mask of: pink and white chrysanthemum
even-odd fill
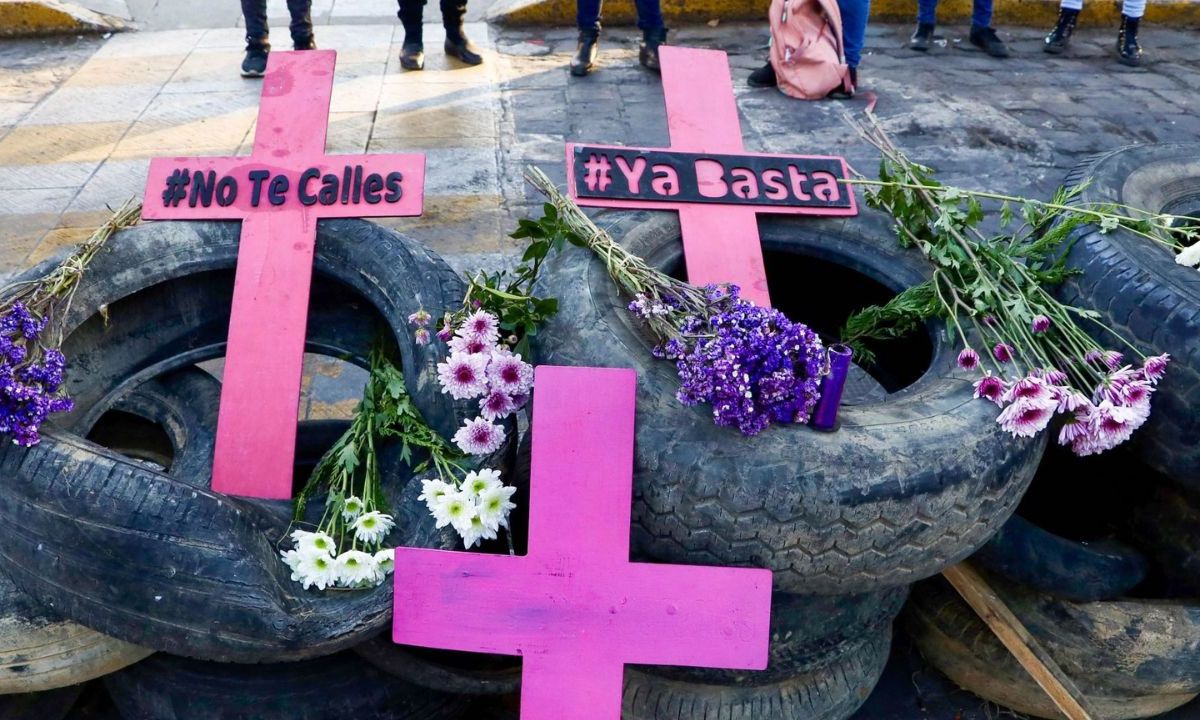
[[[491,453],[498,449],[504,441],[505,435],[504,429],[481,417],[467,420],[464,424],[456,433],[453,438],[458,447],[468,454],[475,455],[482,455]]]
[[[456,336],[449,341],[449,347],[452,353],[460,353],[470,355],[477,355],[490,356],[494,346],[477,337],[471,336]]]
[[[1073,412],[1080,408],[1091,404],[1090,399],[1078,391],[1066,386],[1056,385],[1051,387],[1051,393],[1057,402],[1057,412],[1062,413]]]
[[[1090,436],[1091,430],[1088,422],[1079,420],[1074,417],[1069,417],[1063,423],[1060,429],[1058,437],[1058,443],[1063,446],[1071,446],[1080,441],[1085,440]]]
[[[487,367],[489,359],[487,355],[460,353],[452,353],[446,362],[437,364],[438,377],[444,393],[448,393],[457,399],[470,399],[484,394],[488,388]]]
[[[1043,314],[1039,314],[1034,317],[1031,323],[1031,328],[1034,333],[1045,333],[1051,326],[1051,322],[1050,318]]]
[[[499,337],[499,322],[495,315],[482,310],[478,310],[465,319],[455,333],[460,337],[468,337],[480,340],[490,345],[495,345]]]
[[[1001,398],[1004,403],[1009,403],[1019,399],[1026,399],[1042,403],[1052,398],[1052,393],[1050,388],[1044,380],[1037,377],[1029,376],[1019,379],[1011,384]]]
[[[1144,363],[1142,370],[1143,376],[1152,383],[1156,384],[1164,375],[1168,364],[1170,360],[1170,354],[1162,354],[1162,355],[1147,357]]]
[[[1049,385],[1065,385],[1069,379],[1066,373],[1056,368],[1050,368],[1043,371],[1042,377]]]
[[[1046,428],[1054,414],[1057,404],[1054,400],[1048,398],[1040,400],[1022,397],[1013,402],[1001,412],[997,419],[998,424],[1006,431],[1018,437],[1032,437]]]
[[[1108,350],[1103,355],[1103,360],[1106,366],[1111,370],[1116,370],[1121,367],[1124,360],[1123,354],[1114,350]]]
[[[529,397],[528,393],[518,393],[510,396],[514,407],[514,411],[521,409],[527,404]]]
[[[488,420],[494,420],[506,417],[516,410],[511,396],[501,390],[493,389],[480,401],[481,415]]]
[[[1007,390],[1005,382],[998,377],[987,374],[974,384],[975,391],[973,397],[987,399],[995,403],[999,406],[1003,405],[1001,398]]]
[[[980,365],[980,358],[977,352],[970,348],[965,348],[959,354],[957,358],[957,364],[959,368],[966,370],[974,370]]]
[[[1128,440],[1132,434],[1142,423],[1138,421],[1136,412],[1127,407],[1115,405],[1106,400],[1098,404],[1090,419],[1090,423],[1097,443],[1105,449],[1110,449]]]
[[[492,389],[504,392],[511,395],[528,393],[533,383],[533,367],[529,364],[522,361],[520,354],[506,354],[502,353],[494,357],[487,370]]]

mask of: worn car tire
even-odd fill
[[[846,594],[911,583],[969,555],[997,530],[1015,507],[1033,475],[1045,439],[1017,440],[997,427],[995,406],[972,399],[972,378],[954,368],[956,350],[931,330],[932,358],[918,381],[875,402],[842,406],[838,432],[818,433],[799,427],[773,427],[751,439],[713,424],[708,408],[682,406],[674,397],[679,382],[672,363],[652,358],[650,338],[639,328],[598,259],[584,250],[568,249],[549,258],[538,293],[559,298],[560,311],[534,339],[537,362],[550,364],[631,367],[638,371],[633,537],[635,548],[650,556],[674,562],[767,567],[774,571],[775,589],[795,593]],[[899,249],[882,216],[868,213],[849,220],[761,221],[760,230],[772,278],[772,257],[803,256],[805,261],[866,276],[887,292],[882,297],[862,298],[860,308],[925,279],[928,265],[909,251]],[[674,213],[608,213],[599,221],[621,244],[659,268],[670,270],[681,264],[680,230]],[[788,277],[771,284],[783,288]]]
[[[67,717],[82,691],[82,686],[76,685],[58,689],[32,693],[0,695],[0,718],[7,720],[62,720]]]
[[[1172,361],[1153,398],[1153,410],[1146,424],[1133,438],[1145,463],[1196,491],[1200,491],[1200,416],[1195,409],[1200,406],[1200,271],[1176,264],[1172,251],[1121,228],[1102,234],[1097,227],[1089,226],[1078,232],[1067,261],[1082,273],[1069,279],[1058,292],[1065,302],[1101,313],[1101,322],[1114,329],[1147,354],[1171,353]],[[1089,183],[1075,201],[1124,204],[1155,212],[1200,216],[1200,143],[1130,146],[1094,157],[1074,168],[1063,183],[1067,188]],[[1121,351],[1125,348],[1106,333],[1098,332],[1098,339]]]
[[[315,660],[260,665],[249,670],[236,665],[195,660],[159,654],[106,678],[105,683],[124,720],[346,720],[437,720],[457,717],[466,704],[465,700],[415,687],[379,672],[352,653],[346,652]]]
[[[1151,580],[1168,598],[1200,598],[1200,503],[1188,493],[1161,482],[1156,483],[1145,501],[1132,509],[1129,519],[1130,542],[1137,545],[1152,561],[1153,569]]]
[[[290,580],[274,546],[287,530],[287,504],[229,498],[208,492],[209,475],[173,479],[58,430],[48,430],[42,445],[28,450],[0,447],[0,552],[20,587],[65,616],[120,639],[164,651],[218,661],[259,662],[301,659],[334,652],[370,638],[386,625],[391,609],[391,585],[337,599],[303,591]],[[67,383],[78,409],[61,421],[69,430],[84,431],[140,381],[223,354],[237,246],[237,225],[226,223],[153,223],[121,233],[97,257],[75,296],[63,348],[71,362]],[[381,329],[402,360],[410,393],[431,424],[446,433],[474,410],[441,394],[432,372],[444,345],[418,346],[413,340],[406,316],[422,305],[447,308],[461,302],[462,285],[451,269],[417,243],[371,223],[337,221],[319,225],[307,348],[363,364]],[[411,476],[396,452],[384,453],[385,476],[395,492]]]
[[[1013,611],[1097,709],[1099,720],[1151,717],[1184,704],[1200,693],[1200,607],[1133,599],[1112,602],[1070,603],[1028,591],[992,577],[992,584]],[[986,626],[943,579],[937,577],[917,584],[902,616],[902,624],[924,656],[935,667],[965,689],[1016,711],[1046,718],[1061,717],[1051,703]]]

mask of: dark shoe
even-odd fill
[[[457,58],[464,63],[473,66],[483,64],[483,59],[478,49],[468,38],[463,35],[459,34],[457,38],[447,37],[444,44],[445,55]]]
[[[1055,54],[1061,54],[1067,49],[1077,21],[1079,10],[1060,8],[1058,19],[1055,26],[1045,38],[1043,48],[1046,53]]]
[[[752,72],[747,79],[747,84],[751,87],[760,88],[773,87],[777,86],[777,77],[772,64],[768,61],[764,66]]]
[[[401,67],[406,70],[415,71],[423,70],[424,62],[423,42],[419,40],[411,41],[406,38],[405,42],[403,43],[400,58]]]
[[[919,23],[916,29],[910,39],[909,48],[918,51],[925,52],[932,48],[934,32],[936,26],[932,24]]]
[[[656,28],[643,31],[643,38],[639,52],[639,61],[642,66],[654,71],[661,71],[659,53],[659,46],[665,42],[667,32],[667,28]]]
[[[307,37],[298,39],[293,38],[293,50],[298,51],[314,50],[317,49],[314,37],[308,35]]]
[[[848,67],[848,86],[845,84],[833,89],[825,96],[830,99],[849,99],[853,98],[857,87],[857,67]]]
[[[599,30],[580,30],[576,52],[570,63],[570,74],[578,77],[586,76],[593,70],[598,54],[598,46]]]
[[[265,73],[268,55],[268,49],[260,45],[250,45],[247,48],[245,57],[241,66],[241,77],[254,78],[262,77]]]
[[[978,47],[990,56],[1000,58],[1005,58],[1009,56],[1009,52],[1006,45],[992,28],[988,27],[984,28],[976,27],[972,27],[969,37],[970,43]]]
[[[1117,45],[1119,62],[1125,65],[1135,67],[1140,65],[1142,50],[1137,40],[1140,18],[1131,18],[1122,14],[1122,22],[1119,31]]]

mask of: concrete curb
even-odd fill
[[[60,34],[101,34],[129,29],[127,24],[119,18],[92,11],[75,4],[58,0],[0,0],[0,37],[40,36]]]
[[[760,20],[766,22],[766,2],[762,0],[662,0],[663,13],[668,25],[711,21]],[[511,26],[533,25],[574,26],[575,0],[499,0],[489,10],[488,21]],[[994,27],[1023,26],[1050,29],[1058,14],[1059,0],[995,0]],[[1149,0],[1146,11],[1146,23],[1179,26],[1200,26],[1200,0]],[[915,23],[916,0],[871,0],[871,21]],[[1118,26],[1120,17],[1119,4],[1108,0],[1088,0],[1079,20],[1080,26]],[[939,23],[958,24],[970,21],[972,0],[944,0],[938,4]],[[632,25],[636,20],[633,3],[609,1],[604,8],[604,22],[614,25]]]

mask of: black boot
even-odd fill
[[[932,47],[935,28],[935,24],[918,23],[917,27],[910,39],[909,48],[917,51],[926,52]]]
[[[853,98],[858,84],[856,67],[848,67],[848,87],[844,84],[835,88],[826,94],[826,98],[831,99],[849,99]]]
[[[422,34],[418,31],[415,35],[410,31],[406,31],[405,38],[403,43],[400,57],[401,67],[407,70],[414,71],[423,70],[424,62],[423,41]]]
[[[972,26],[969,35],[970,43],[980,48],[989,56],[1000,58],[1009,57],[1009,52],[1006,45],[1000,38],[993,28]]]
[[[650,70],[660,71],[659,46],[665,42],[667,31],[665,27],[643,30],[643,39],[639,52],[639,63]]]
[[[311,35],[295,38],[293,38],[293,50],[300,51],[317,49],[315,42],[315,38]]]
[[[592,70],[598,55],[598,41],[600,30],[592,29],[580,30],[576,52],[570,63],[570,75],[580,77],[588,75]]]
[[[447,56],[454,57],[469,65],[479,65],[484,61],[479,49],[465,35],[463,31],[463,24],[466,12],[466,0],[440,0],[440,4],[446,36],[444,50]]]
[[[1055,26],[1046,37],[1044,41],[1044,51],[1053,54],[1061,54],[1068,47],[1071,36],[1076,26],[1079,10],[1060,8],[1058,19]]]
[[[247,38],[246,53],[241,68],[241,77],[254,78],[262,77],[265,73],[270,45],[266,39],[255,39]]]
[[[777,77],[772,64],[768,61],[764,66],[752,72],[747,79],[747,84],[752,87],[758,88],[773,87],[777,86]]]
[[[1141,60],[1142,50],[1137,39],[1140,18],[1133,18],[1123,15],[1118,37],[1117,46],[1120,63],[1130,66],[1138,66]]]

